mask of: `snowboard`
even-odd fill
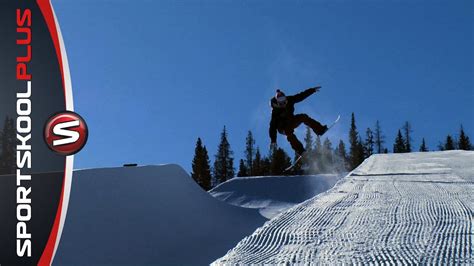
[[[284,173],[288,172],[294,168],[300,160],[304,157],[305,153],[304,153],[300,155],[299,156],[299,157],[295,159],[293,163],[283,171],[286,172]],[[336,124],[337,124],[341,117],[339,114],[335,121],[331,123],[328,127],[328,130],[324,133],[326,133]],[[314,142],[311,144],[314,145]]]

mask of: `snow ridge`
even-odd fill
[[[80,170],[74,172],[73,187],[67,219],[54,264],[61,265],[206,265],[213,261],[266,221],[256,210],[235,207],[215,199],[199,187],[183,168],[176,165],[161,165],[159,166],[125,167]]]
[[[237,177],[229,180],[221,184],[210,191],[211,195],[231,205],[254,209],[258,209],[260,214],[269,219],[273,218],[282,212],[322,192],[326,191],[334,185],[345,174],[320,174],[321,175],[285,176],[277,176]]]
[[[358,263],[448,264],[474,264],[473,249],[474,170],[474,152],[453,151],[445,152],[375,155],[369,158],[359,167],[339,182],[330,190],[298,205],[272,219],[240,242],[224,256],[214,262],[215,265],[230,264],[297,264],[320,263],[325,264]]]

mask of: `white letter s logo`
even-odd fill
[[[53,129],[53,133],[58,136],[63,136],[64,138],[56,140],[53,141],[53,146],[56,146],[69,144],[74,143],[79,139],[80,135],[77,131],[67,130],[67,128],[76,127],[80,125],[80,121],[76,120],[72,121],[60,123],[56,124]]]

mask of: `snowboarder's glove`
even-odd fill
[[[320,90],[321,86],[317,86],[309,89],[313,91],[311,92],[314,93]]]

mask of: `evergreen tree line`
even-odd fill
[[[321,140],[320,136],[315,136],[311,129],[307,126],[304,141],[306,151],[305,156],[293,169],[291,173],[284,173],[284,169],[292,164],[292,159],[282,148],[276,147],[270,148],[266,155],[263,155],[253,136],[252,132],[248,131],[245,141],[244,157],[239,160],[237,176],[241,177],[248,176],[263,176],[289,174],[312,174],[342,172],[353,170],[373,154],[388,153],[385,136],[382,130],[380,121],[376,121],[373,128],[367,127],[363,136],[358,132],[354,113],[352,113],[348,140],[349,146],[347,151],[345,142],[341,139],[335,149],[328,138]],[[199,137],[196,143],[194,158],[192,162],[192,176],[203,189],[209,190],[221,183],[235,177],[234,159],[227,135],[227,131],[224,126],[212,168],[206,147]],[[412,126],[408,121],[398,130],[393,146],[393,153],[411,152],[414,150],[412,142]],[[454,139],[451,135],[447,136],[445,141],[437,146],[439,150],[469,150],[473,149],[469,138],[461,125],[458,138]],[[423,137],[418,151],[425,152],[429,150]],[[295,154],[293,161],[299,157]]]
[[[438,149],[442,151],[447,150],[473,150],[474,148],[474,147],[471,143],[469,138],[466,134],[464,130],[462,124],[460,127],[459,134],[457,139],[453,138],[452,136],[448,134],[444,142],[440,142],[438,145]],[[424,140],[423,138],[423,142],[424,144]],[[420,151],[422,151],[421,149],[420,147]]]
[[[14,122],[13,118],[7,116],[4,121],[3,128],[0,132],[0,175],[7,174],[11,174],[15,173],[16,161],[15,149],[16,141],[16,135]]]
[[[438,145],[438,150],[442,151],[447,150],[471,150],[474,148],[471,143],[469,138],[466,134],[464,130],[462,124],[459,131],[459,135],[457,139],[448,134],[444,142],[440,142]],[[409,122],[405,122],[404,126],[400,129],[399,129],[393,145],[393,153],[404,153],[413,151],[411,143],[411,134],[412,130]],[[418,151],[423,152],[430,151],[426,143],[425,138],[422,138],[421,144]]]
[[[208,190],[234,177],[235,173],[233,152],[228,141],[226,126],[221,133],[220,140],[212,168],[207,149],[200,138],[197,139],[194,156],[192,163],[192,171],[191,176],[203,189]],[[291,165],[291,159],[283,149],[276,147],[269,150],[268,155],[264,156],[256,145],[255,140],[251,131],[249,131],[246,140],[246,144],[244,154],[244,159],[239,160],[239,167],[237,176],[256,176],[281,175],[287,167]]]
[[[221,183],[227,181],[235,176],[234,171],[235,171],[233,154],[228,139],[226,127],[224,126],[223,130],[221,133],[220,141],[212,169],[207,149],[200,138],[197,139],[194,157],[192,163],[192,171],[191,176],[203,189],[207,191]]]
[[[385,141],[385,137],[382,132],[380,122],[377,120],[373,129],[369,128],[366,129],[364,141],[359,135],[355,122],[355,116],[352,112],[351,125],[349,135],[349,141],[350,145],[349,154],[347,158],[349,166],[347,170],[351,170],[355,168],[367,158],[376,153],[389,153],[388,148],[384,147]],[[393,146],[393,153],[406,153],[416,151],[412,143],[412,136],[413,130],[411,125],[407,120],[398,131],[395,138]],[[457,149],[462,150],[471,150],[474,148],[464,130],[461,124],[459,132],[459,136],[456,140],[450,135],[447,136],[444,142],[438,144],[438,150],[453,150]],[[430,151],[424,138],[422,138],[421,144],[417,151],[424,152]]]

